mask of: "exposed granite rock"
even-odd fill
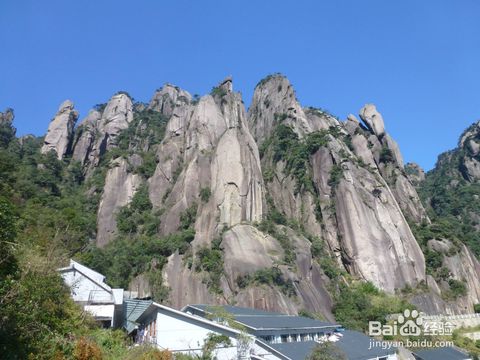
[[[407,163],[405,166],[405,171],[409,180],[414,186],[418,186],[419,184],[425,180],[425,173],[424,171],[418,164],[414,163]]]
[[[115,140],[121,131],[127,128],[129,123],[133,120],[132,101],[128,95],[121,93],[113,96],[107,104],[97,127],[99,134],[95,148],[95,150],[101,154],[110,148],[115,145]]]
[[[405,170],[402,156],[398,145],[385,130],[382,116],[372,104],[367,104],[360,111],[360,117],[364,123],[363,125],[357,122],[355,117],[350,115],[345,125],[345,127],[352,138],[351,140],[353,151],[362,161],[373,169],[377,169],[388,184],[392,192],[406,217],[416,222],[429,221],[428,217],[414,186],[411,182]]]
[[[361,112],[362,119],[373,132],[370,136],[352,115],[344,127],[335,119],[321,111],[309,109],[306,116],[293,95],[293,90],[283,77],[272,77],[257,86],[249,113],[249,123],[258,140],[262,141],[268,138],[276,124],[273,114],[292,114],[283,118],[283,122],[290,125],[301,137],[314,130],[337,128],[340,135],[336,138],[330,135],[327,147],[321,147],[311,158],[313,183],[318,203],[309,200],[311,194],[295,191],[296,179],[285,175],[282,162],[274,164],[267,154],[262,161],[262,167],[273,169],[275,174],[272,180],[266,183],[267,191],[279,211],[303,224],[307,231],[326,240],[334,257],[352,274],[369,281],[388,292],[392,292],[407,285],[414,286],[425,279],[425,265],[423,255],[410,229],[397,200],[383,177],[379,167],[382,146],[391,147],[396,168],[402,168],[403,164],[396,145],[390,137],[386,136],[382,118],[373,105],[366,105]],[[330,184],[332,167],[341,167],[342,177],[334,189]],[[347,135],[352,136],[352,147],[358,152],[354,155],[342,140]],[[280,85],[289,89],[286,94],[279,92]],[[365,165],[357,164],[356,156],[360,157]],[[387,273],[386,268],[395,270]]]
[[[467,312],[472,310],[474,305],[480,303],[480,263],[466,246],[462,244],[461,247],[460,252],[452,256],[444,256],[444,266],[448,268],[453,278],[460,281],[464,282],[468,291],[468,295],[455,302],[458,307],[457,313]]]
[[[80,124],[75,131],[75,135],[72,158],[77,161],[78,161],[83,165],[88,161],[91,150],[95,140],[97,127],[98,123],[101,118],[101,113],[96,110],[91,110],[87,116]]]
[[[463,149],[465,153],[463,157],[462,155],[461,161],[463,177],[469,181],[474,182],[480,179],[480,121],[471,125],[462,135],[459,142],[459,147]]]
[[[448,292],[449,287],[447,283],[439,283],[430,275],[427,276],[427,287],[431,291],[414,295],[411,302],[417,306],[424,312],[428,314],[439,314],[452,315],[457,314],[472,313],[474,305],[480,303],[480,284],[478,280],[480,277],[480,263],[466,246],[462,244],[459,251],[453,255],[448,254],[452,247],[452,243],[448,240],[430,240],[428,243],[429,248],[444,254],[443,266],[449,270],[451,278],[458,280],[466,284],[467,294],[456,299],[446,299],[444,294]]]
[[[141,184],[141,179],[139,175],[128,172],[128,161],[122,158],[118,158],[112,162],[106,176],[105,183],[98,211],[97,220],[97,238],[96,240],[97,246],[102,247],[108,244],[116,233],[117,228],[116,223],[116,216],[120,208],[128,204],[131,200],[136,191]]]
[[[151,100],[148,107],[150,109],[160,112],[166,116],[171,116],[173,113],[175,108],[181,106],[190,104],[192,100],[192,96],[188,92],[177,87],[171,84],[165,84],[162,88],[156,91]]]
[[[153,177],[150,181],[150,197],[155,207],[166,206],[170,209],[162,218],[161,232],[165,234],[171,233],[178,228],[180,214],[195,203],[199,205],[195,228],[197,234],[195,244],[207,244],[221,227],[232,226],[243,221],[257,221],[261,219],[263,202],[262,177],[257,146],[250,134],[246,125],[245,111],[239,94],[233,93],[230,78],[220,84],[224,91],[214,97],[210,95],[202,97],[195,106],[185,105],[176,108],[167,126],[167,134],[158,151],[159,163]],[[211,196],[208,202],[199,204],[199,193],[202,188],[210,188]]]
[[[376,136],[381,137],[385,134],[385,130],[383,118],[381,114],[377,110],[375,105],[371,104],[366,104],[360,111],[359,117],[365,122],[368,127]]]
[[[78,112],[74,108],[74,104],[69,100],[65,100],[60,106],[55,116],[49,125],[49,127],[42,147],[41,152],[45,154],[53,150],[57,155],[58,159],[62,159],[70,150],[74,127],[75,123],[78,118]]]
[[[14,119],[14,113],[13,109],[9,108],[8,108],[3,112],[4,113],[0,112],[0,125],[12,123]]]
[[[293,88],[288,79],[281,75],[273,75],[266,78],[259,83],[255,89],[254,95],[248,113],[248,123],[252,134],[259,147],[263,142],[271,133],[276,124],[282,122],[288,125],[291,125],[295,132],[301,137],[305,134],[312,131],[310,124],[302,108],[298,102]]]
[[[427,285],[430,298],[417,294],[414,300],[423,308],[455,312],[469,308],[478,300],[478,261],[465,249],[444,261],[456,279],[465,278],[472,291],[457,307],[443,300],[444,285],[425,274],[425,260],[406,219],[417,223],[429,220],[416,192],[409,165],[405,169],[398,145],[386,132],[382,116],[372,104],[361,109],[361,122],[351,114],[344,123],[322,110],[301,107],[288,80],[276,74],[262,81],[257,85],[247,117],[240,94],[234,92],[231,77],[222,81],[211,94],[195,100],[184,90],[167,84],[153,96],[148,108],[169,117],[164,139],[156,148],[156,171],[148,180],[149,196],[160,218],[159,237],[178,231],[182,214],[188,209],[195,209],[195,237],[187,254],[174,253],[162,271],[164,284],[171,287],[169,303],[178,308],[188,303],[231,303],[291,313],[304,309],[321,313],[328,319],[333,320],[331,313],[332,301],[327,291],[329,280],[312,254],[309,240],[292,227],[275,225],[276,229],[285,233],[294,246],[295,262],[288,266],[282,263],[285,251],[275,238],[260,231],[254,224],[263,220],[268,212],[276,210],[293,224],[298,223],[307,234],[319,237],[325,244],[327,253],[355,278],[372,281],[375,285],[391,293],[407,286]],[[103,113],[92,111],[77,129],[72,157],[93,169],[107,150],[116,147],[116,138],[133,119],[131,99],[123,93],[113,96]],[[127,205],[142,181],[128,166],[138,167],[142,159],[137,154],[127,159],[114,160],[108,172],[98,214],[98,246],[105,246],[116,233],[115,217],[121,207]],[[288,169],[284,160],[274,161],[268,149],[259,157],[258,145],[268,139],[279,123],[290,125],[301,141],[313,132],[322,131],[328,142],[308,155],[305,171],[307,186],[298,186],[298,180]],[[205,283],[206,273],[195,271],[198,249],[212,246],[213,239],[220,239],[224,257],[224,273],[220,281],[221,294],[212,294]],[[296,295],[290,297],[273,285],[252,284],[244,288],[238,288],[237,277],[278,266],[283,277],[292,281]],[[131,282],[132,289],[150,295],[148,279],[142,274]],[[473,160],[478,149],[474,131],[463,141]],[[436,240],[429,243],[433,247],[444,246],[445,241]],[[332,172],[341,173],[334,182]]]
[[[73,153],[75,159],[87,165],[88,169],[87,173],[90,173],[99,163],[106,151],[116,146],[116,139],[122,130],[125,130],[133,119],[133,106],[130,97],[124,93],[117,93],[108,102],[100,118],[98,111],[92,110],[79,127],[75,142]]]

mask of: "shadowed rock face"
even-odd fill
[[[69,100],[67,100],[60,105],[57,113],[51,122],[48,129],[41,152],[45,154],[53,150],[57,155],[58,159],[62,159],[70,149],[73,133],[75,123],[78,118],[78,112],[74,108],[74,104]]]
[[[74,148],[72,158],[77,161],[78,161],[83,165],[89,160],[88,156],[91,150],[95,140],[96,134],[96,127],[101,118],[101,113],[95,110],[91,110],[87,116],[80,124],[76,130],[75,135]]]

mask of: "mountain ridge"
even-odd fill
[[[473,306],[480,302],[480,265],[469,249],[476,249],[477,238],[463,240],[462,236],[435,238],[438,214],[430,196],[431,171],[424,176],[420,167],[404,163],[399,147],[385,129],[383,117],[372,104],[365,105],[359,112],[360,121],[352,114],[343,122],[321,109],[301,107],[291,83],[282,75],[274,74],[257,83],[248,112],[239,93],[234,93],[232,78],[226,78],[207,95],[197,98],[170,83],[156,91],[149,104],[134,103],[127,93],[119,92],[105,105],[96,106],[77,127],[71,126],[78,116],[71,102],[64,103],[50,125],[41,152],[46,156],[53,152],[69,169],[76,168],[84,195],[95,198],[96,225],[95,238],[79,240],[83,249],[76,254],[91,266],[117,273],[118,280],[145,295],[154,295],[178,308],[189,302],[232,303],[251,307],[260,302],[267,309],[294,313],[305,309],[333,319],[335,299],[342,283],[369,282],[394,297],[404,292],[407,299],[428,313],[473,311]],[[465,181],[472,184],[478,179],[478,132],[472,126],[462,135],[459,171]],[[155,250],[130,262],[124,259],[125,269],[119,271],[117,250],[141,252],[134,244],[145,244]]]

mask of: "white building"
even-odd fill
[[[232,328],[222,325],[199,316],[176,310],[158,303],[152,302],[149,306],[137,320],[140,325],[137,337],[137,342],[147,342],[155,345],[161,349],[166,349],[175,353],[201,354],[206,340],[211,334],[227,336],[229,340],[229,344],[225,346],[218,346],[214,352],[216,359],[221,360],[244,359],[288,360],[288,358],[263,342],[248,334]]]
[[[74,301],[82,306],[85,310],[92,314],[95,319],[100,322],[106,327],[118,327],[122,325],[123,320],[122,316],[123,308],[123,289],[113,289],[105,283],[105,276],[73,260],[70,260],[70,266],[58,269],[65,282],[71,288],[71,295]]]

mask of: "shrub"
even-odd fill
[[[467,295],[467,289],[465,283],[461,281],[454,279],[450,279],[448,282],[450,289],[451,292],[453,297],[456,298]]]
[[[76,343],[74,352],[74,356],[75,360],[102,360],[103,358],[102,354],[100,349],[96,343],[90,341],[84,337],[81,337]]]
[[[474,312],[476,313],[480,313],[480,304],[475,304],[474,307]]]
[[[383,147],[380,152],[380,156],[379,158],[380,162],[387,163],[395,162],[394,161],[394,156],[392,151],[387,147]]]
[[[258,229],[263,232],[267,233],[273,237],[279,242],[282,247],[284,251],[284,262],[287,264],[294,264],[296,257],[293,246],[290,240],[284,231],[283,232],[277,229],[270,217],[257,224]],[[280,217],[280,213],[276,214]]]
[[[157,164],[156,155],[154,152],[145,152],[143,153],[142,154],[142,165],[141,165],[137,168],[137,172],[142,175],[145,177],[143,178],[149,178],[153,176],[156,169]]]
[[[222,97],[226,95],[227,93],[227,91],[223,88],[219,86],[215,87],[213,87],[210,93],[213,97]]]
[[[333,343],[326,341],[325,342],[318,344],[314,349],[312,353],[307,359],[310,360],[346,360],[348,359],[344,352],[338,347]]]
[[[252,284],[263,284],[271,286],[275,286],[279,288],[284,294],[290,297],[296,295],[295,288],[293,282],[289,279],[285,279],[281,271],[278,267],[272,267],[258,270],[251,274],[243,276],[244,277],[239,276],[236,281],[238,286],[241,288],[245,288]]]
[[[199,195],[201,199],[202,202],[206,203],[209,201],[211,194],[211,190],[209,187],[205,187],[200,189],[200,193]]]
[[[342,165],[334,164],[331,169],[330,172],[330,176],[327,184],[333,188],[336,188],[339,184],[341,180],[343,177],[343,170],[341,166]]]
[[[208,273],[208,277],[204,281],[209,289],[214,293],[220,294],[223,292],[221,288],[220,281],[224,273],[224,269],[223,252],[220,247],[222,238],[220,236],[212,241],[212,248],[205,247],[198,250],[197,257],[199,261],[199,266],[195,269],[198,271],[204,271]]]
[[[263,142],[260,151],[262,158],[269,148],[272,154],[272,159],[274,162],[285,161],[285,167],[284,171],[286,175],[291,175],[296,181],[295,191],[298,192],[303,189],[314,192],[311,176],[310,155],[314,153],[321,147],[326,145],[328,141],[328,132],[324,130],[308,134],[304,139],[300,139],[291,126],[280,123],[275,128],[273,133],[267,140]],[[276,121],[282,121],[286,119],[286,114],[275,114]],[[273,179],[273,174],[267,174],[266,181]]]
[[[402,312],[407,308],[411,309],[413,307],[401,299],[389,295],[379,290],[371,282],[360,282],[347,285],[343,283],[338,284],[338,289],[334,297],[334,305],[333,312],[337,321],[346,327],[358,330],[366,331],[369,321],[379,321],[385,324],[387,315]]]
[[[193,203],[190,207],[184,210],[180,215],[180,224],[179,229],[187,229],[191,227],[194,225],[196,218],[197,208],[197,204]]]

